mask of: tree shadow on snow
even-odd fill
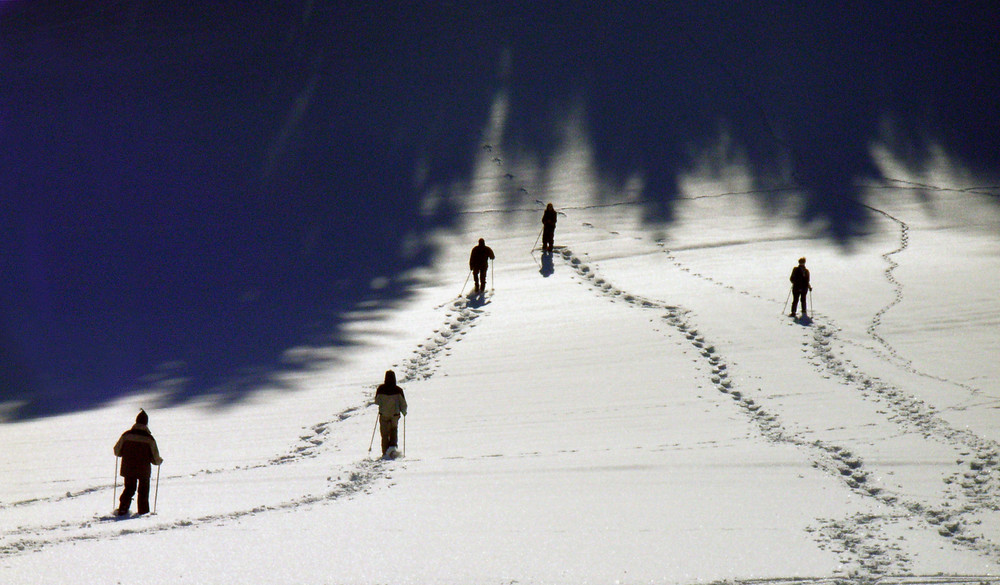
[[[872,160],[871,145],[883,141],[911,171],[924,167],[938,146],[975,171],[993,173],[997,165],[999,85],[992,73],[1000,64],[1000,55],[987,40],[1000,32],[1000,7],[983,3],[957,10],[925,3],[902,12],[890,7],[847,7],[826,3],[754,3],[700,2],[650,9],[610,8],[602,4],[549,4],[549,17],[510,17],[510,102],[507,141],[511,147],[528,147],[535,160],[550,161],[560,146],[558,124],[572,112],[585,129],[599,175],[605,183],[624,189],[635,176],[641,179],[648,221],[671,222],[681,176],[696,169],[726,180],[727,164],[746,166],[754,182],[749,189],[765,209],[775,209],[791,197],[804,197],[800,220],[826,226],[828,237],[845,246],[865,230],[873,215],[863,204],[858,182],[883,178]],[[934,187],[909,186],[926,198],[933,197]],[[985,196],[998,200],[996,187]]]
[[[998,168],[999,54],[991,46],[1000,22],[992,5],[843,8],[825,4],[689,3],[653,9],[580,2],[416,3],[226,3],[66,2],[10,1],[0,6],[0,163],[5,191],[0,201],[0,405],[18,405],[13,420],[92,408],[151,387],[163,389],[170,405],[210,395],[229,405],[276,381],[275,374],[322,366],[355,341],[342,332],[348,310],[357,319],[405,300],[410,286],[400,275],[431,263],[436,251],[424,236],[436,229],[460,226],[452,202],[428,210],[424,195],[469,180],[495,96],[502,90],[509,99],[502,140],[510,152],[526,153],[545,168],[560,150],[568,120],[581,124],[602,183],[620,187],[640,177],[647,222],[669,226],[682,177],[708,152],[716,153],[707,170],[725,178],[726,162],[750,169],[753,195],[766,208],[778,209],[790,196],[803,197],[801,221],[825,223],[830,238],[847,246],[872,220],[856,184],[881,177],[868,149],[888,135],[904,163],[920,169],[938,145],[973,172]],[[526,198],[512,186],[508,202]]]
[[[465,39],[431,37],[417,10],[380,17],[349,3],[313,10],[310,2],[151,5],[143,2],[41,2],[4,2],[0,25],[4,43],[0,67],[0,156],[5,192],[0,204],[0,274],[0,404],[17,405],[13,419],[84,410],[150,387],[166,391],[167,405],[211,395],[220,405],[236,402],[261,387],[278,387],[276,374],[315,367],[336,358],[337,350],[355,343],[341,332],[347,310],[358,315],[404,301],[410,284],[398,275],[430,262],[434,252],[422,235],[454,221],[448,208],[429,215],[420,208],[427,187],[469,175],[496,80],[478,74],[495,66],[495,51],[479,60],[463,56]]]

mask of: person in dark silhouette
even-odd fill
[[[554,245],[554,235],[557,219],[557,215],[552,203],[548,203],[542,217],[543,228],[542,241],[542,252],[552,252]]]
[[[806,261],[805,256],[799,259],[797,266],[793,268],[789,279],[792,284],[792,304],[790,316],[795,318],[798,303],[801,299],[802,313],[802,318],[808,317],[806,300],[808,292],[812,290],[810,283],[810,274],[805,265]]]
[[[124,490],[120,497],[117,515],[123,516],[128,514],[132,498],[138,490],[137,512],[140,516],[149,512],[149,496],[151,469],[151,464],[160,465],[163,461],[159,454],[157,444],[147,426],[149,416],[141,409],[131,429],[122,434],[114,448],[115,455],[121,458],[120,474],[124,479]]]
[[[385,372],[384,383],[377,387],[374,401],[379,406],[379,419],[382,453],[384,458],[391,447],[395,448],[398,444],[398,425],[400,416],[407,416],[407,405],[403,391],[397,384],[395,374],[391,369]]]
[[[472,249],[469,262],[470,270],[472,271],[475,283],[475,292],[477,293],[485,291],[486,277],[489,267],[489,261],[496,259],[493,250],[486,245],[484,239],[480,238],[477,246]]]

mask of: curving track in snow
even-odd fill
[[[769,441],[792,445],[807,452],[815,467],[823,470],[850,489],[864,496],[887,499],[892,496],[880,495],[881,489],[868,484],[869,473],[863,460],[848,448],[820,440],[810,440],[789,430],[783,422],[780,415],[752,396],[750,391],[739,386],[730,375],[733,366],[700,331],[691,319],[690,312],[680,307],[649,299],[621,290],[596,273],[594,269],[577,257],[568,248],[562,250],[562,257],[576,272],[580,278],[610,300],[623,301],[636,308],[660,312],[663,321],[684,335],[711,372],[710,380],[717,391],[730,397],[736,410],[742,413]],[[883,574],[905,572],[907,568],[907,559],[896,552],[882,536],[873,533],[861,538],[857,536],[866,534],[859,525],[871,526],[873,518],[856,524],[851,532],[856,540],[850,543],[844,542],[844,564],[862,567],[869,574]],[[838,527],[828,527],[820,531],[828,539],[836,539],[836,535],[847,533]]]
[[[807,453],[814,466],[827,472],[856,494],[878,503],[886,512],[878,515],[862,514],[846,518],[822,520],[813,533],[821,545],[839,551],[845,566],[853,567],[850,575],[863,581],[905,582],[905,578],[889,577],[908,573],[909,561],[886,534],[885,527],[903,520],[917,520],[948,543],[975,551],[991,559],[1000,558],[1000,545],[976,531],[978,508],[1000,509],[1000,446],[965,429],[958,429],[936,414],[935,408],[898,387],[879,380],[842,355],[847,344],[836,335],[840,328],[824,316],[803,331],[803,357],[820,369],[822,377],[835,379],[866,401],[884,406],[885,423],[903,433],[920,432],[926,440],[952,448],[956,454],[954,470],[946,477],[934,505],[912,496],[906,487],[892,492],[870,480],[879,471],[861,457],[856,448],[804,436],[817,434],[808,428],[793,432],[770,407],[736,384],[730,373],[734,368],[693,323],[691,312],[679,306],[633,294],[615,286],[567,247],[556,251],[582,282],[610,301],[627,303],[634,308],[661,312],[661,319],[686,337],[711,372],[711,382],[718,391],[732,397],[734,406],[771,441],[794,445]],[[906,222],[879,208],[857,203],[894,223],[898,232],[898,246],[880,255],[887,266],[882,275],[893,291],[892,300],[874,313],[865,331],[877,345],[862,348],[908,373],[976,392],[971,386],[924,372],[897,350],[881,332],[883,318],[906,298],[904,285],[894,276],[899,264],[895,259],[909,248],[911,228]],[[655,242],[675,268],[684,274],[721,288],[724,294],[735,294],[769,304],[781,304],[781,300],[742,290],[706,272],[686,265],[660,240]],[[642,200],[561,209],[561,216],[568,211],[642,204]],[[704,195],[709,198],[748,194],[736,192]],[[497,156],[492,161],[500,168],[505,163]],[[593,223],[582,222],[581,226],[599,230]],[[604,229],[610,236],[621,236],[617,231]],[[507,172],[506,179],[514,181],[517,177]],[[519,192],[531,195],[521,184]]]
[[[853,388],[865,399],[890,406],[885,421],[906,433],[916,428],[928,440],[954,447],[958,456],[955,470],[942,487],[940,499],[945,505],[933,506],[906,495],[908,490],[890,491],[870,480],[877,472],[852,447],[806,437],[804,431],[793,432],[766,403],[738,385],[729,374],[734,369],[692,321],[691,313],[682,307],[630,293],[615,286],[567,247],[558,253],[583,282],[611,301],[624,302],[636,308],[660,312],[663,321],[684,335],[711,371],[711,381],[716,390],[732,397],[734,405],[768,440],[792,445],[806,452],[816,468],[823,470],[853,492],[877,502],[888,511],[877,516],[866,514],[835,520],[823,520],[813,533],[822,545],[840,551],[845,566],[856,567],[854,576],[880,579],[893,574],[906,574],[910,562],[882,531],[885,526],[906,519],[919,519],[946,541],[993,558],[1000,556],[1000,545],[975,532],[977,509],[984,505],[993,509],[1000,505],[1000,484],[996,479],[1000,450],[994,442],[983,439],[964,429],[956,429],[935,414],[933,408],[903,391],[866,374],[848,360],[837,357],[839,342],[835,326],[816,323],[803,331],[812,338],[802,343],[808,347],[807,357],[840,382]],[[683,272],[739,295],[770,303],[781,302],[738,289],[683,265],[666,249],[667,258]],[[895,303],[878,313],[884,315]],[[901,284],[897,294],[902,297]]]
[[[365,458],[340,468],[326,479],[326,488],[317,492],[294,495],[270,502],[263,498],[252,506],[240,507],[217,513],[187,516],[174,515],[164,523],[157,514],[135,519],[121,519],[108,515],[97,515],[91,518],[53,522],[24,522],[0,532],[0,558],[33,552],[66,544],[186,529],[209,524],[227,523],[266,513],[285,512],[305,506],[322,505],[370,491],[379,483],[389,478],[391,463]],[[253,481],[255,472],[265,472],[279,466],[292,466],[321,456],[327,450],[335,447],[336,440],[332,432],[337,425],[368,411],[373,403],[367,402],[349,407],[328,418],[304,427],[305,432],[287,450],[255,463],[218,469],[205,469],[194,473],[164,476],[163,483],[218,479],[224,482]],[[400,383],[429,379],[437,370],[440,360],[452,343],[460,341],[486,312],[484,299],[460,297],[447,305],[442,325],[415,348],[411,357],[392,367],[400,370]],[[106,484],[98,484],[60,495],[2,504],[0,509],[22,509],[26,511],[42,506],[50,506],[85,497],[92,497],[97,505],[102,505],[108,492]]]

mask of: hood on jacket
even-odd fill
[[[377,387],[376,395],[383,394],[402,394],[402,389],[397,385],[395,373],[391,370],[385,372],[385,382]]]

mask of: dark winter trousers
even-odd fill
[[[552,251],[554,244],[554,239],[555,225],[550,224],[543,227],[542,244],[543,250]]]
[[[473,275],[475,286],[477,291],[481,291],[485,290],[486,284],[486,278],[488,270],[488,267],[481,268],[473,268]]]
[[[124,477],[124,490],[120,497],[119,504],[119,512],[124,513],[128,511],[133,497],[138,489],[138,514],[144,514],[149,512],[149,501],[150,481],[150,477]]]
[[[397,447],[398,443],[398,430],[399,416],[385,417],[387,416],[379,416],[382,452],[384,456],[389,446]]]
[[[793,298],[792,302],[791,313],[795,315],[798,303],[801,299],[801,303],[803,316],[807,315],[807,305],[806,300],[808,293],[808,289],[793,289],[792,294]]]

